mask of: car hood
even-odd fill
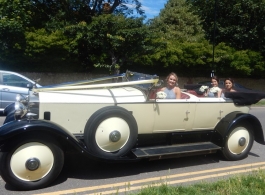
[[[145,102],[146,98],[142,91],[136,88],[132,87],[117,87],[119,88],[104,89],[100,89],[78,90],[71,90],[55,91],[39,92],[39,101],[42,103],[110,103],[139,102]]]

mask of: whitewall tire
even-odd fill
[[[114,159],[122,156],[128,153],[133,147],[136,143],[138,134],[138,130],[136,122],[132,114],[128,111],[123,108],[116,106],[109,106],[100,109],[93,114],[88,121],[85,128],[84,140],[90,152],[95,156],[106,159]]]
[[[19,142],[15,144],[11,150],[7,152],[0,152],[0,164],[1,162],[0,170],[2,178],[9,184],[13,186],[19,190],[30,190],[42,188],[46,186],[56,179],[62,169],[64,162],[64,156],[63,152],[59,146],[52,141],[52,139],[42,138],[33,138],[35,137],[27,138],[23,137]]]
[[[225,139],[225,145],[222,152],[224,156],[227,160],[239,160],[243,159],[247,157],[250,150],[251,150],[254,140],[253,133],[251,127],[247,124],[244,123],[240,125],[237,125],[230,130]]]

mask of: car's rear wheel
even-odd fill
[[[109,159],[116,158],[124,155],[128,153],[133,147],[137,141],[138,131],[137,125],[135,120],[133,116],[130,112],[123,108],[115,106],[108,106],[110,107],[105,107],[97,111],[91,116],[86,125],[85,130],[85,142],[90,152],[96,156]]]
[[[247,157],[250,150],[251,150],[254,140],[253,133],[251,128],[250,125],[246,124],[247,123],[243,123],[234,127],[233,127],[226,137],[225,141],[225,145],[222,151],[222,152],[224,156],[227,160],[239,160],[243,159]]]
[[[42,188],[46,186],[52,182],[58,176],[62,169],[64,162],[64,156],[63,152],[59,146],[52,141],[52,139],[42,138],[27,138],[23,137],[19,142],[15,144],[9,152],[0,152],[0,172],[3,179],[9,184],[20,190],[30,190]]]

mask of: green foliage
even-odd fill
[[[265,184],[264,186],[265,177],[264,170],[259,170],[261,171],[254,172],[249,175],[234,176],[225,180],[221,180],[217,182],[211,183],[202,182],[200,183],[188,186],[171,186],[166,184],[166,183],[159,186],[151,186],[144,188],[139,192],[135,193],[130,193],[131,195],[135,194],[140,195],[150,195],[148,194],[157,195],[180,195],[184,194],[191,195],[207,195],[240,194],[248,194],[263,195],[265,190]]]
[[[149,27],[154,33],[157,38],[152,43],[156,42],[156,49],[154,49],[152,54],[149,55],[148,59],[145,55],[145,61],[148,61],[148,64],[156,65],[161,67],[165,67],[177,69],[177,73],[187,73],[187,72],[191,75],[198,74],[211,71],[210,63],[212,54],[210,45],[204,38],[204,33],[199,16],[193,13],[191,4],[187,3],[186,0],[169,0],[165,6],[165,8],[161,10],[159,16],[150,21]],[[201,71],[197,71],[201,69]]]
[[[26,40],[27,46],[24,53],[26,60],[29,64],[38,64],[39,66],[43,66],[43,71],[48,71],[52,70],[57,71],[64,72],[63,69],[65,68],[69,68],[69,62],[74,62],[74,60],[70,60],[69,52],[69,43],[68,39],[64,35],[62,31],[58,30],[53,32],[49,32],[44,29],[39,29],[35,30],[31,29],[31,31],[25,33]],[[31,69],[36,69],[40,67],[33,66]],[[45,59],[45,61],[42,60]]]
[[[30,5],[28,1],[26,0],[16,0],[12,1],[6,0],[0,0],[0,55],[0,59],[5,59],[9,56],[11,56],[22,50],[22,52],[25,45],[25,41],[24,34],[26,26],[27,26],[31,19]]]
[[[170,66],[177,65],[180,63],[180,58],[182,54],[182,50],[178,47],[178,44],[174,44],[177,42],[171,42],[164,39],[164,40],[162,39],[160,43],[159,47],[156,48],[154,52],[151,56],[153,63],[161,66],[166,67]]]
[[[237,50],[228,46],[224,43],[220,43],[220,44],[216,46],[215,52],[215,56],[214,60],[215,64],[215,69],[217,70],[218,74],[225,76],[242,77],[250,76],[255,77],[261,77],[265,69],[265,66],[264,59],[260,53],[258,52],[253,51],[249,50]]]
[[[53,1],[47,0],[30,0],[31,4],[33,5],[32,10],[34,13],[34,26],[40,28],[44,27],[48,23],[52,20],[55,21],[60,21],[67,22],[71,24],[75,24],[83,21],[87,23],[91,23],[92,17],[97,16],[103,14],[118,14],[129,15],[133,13],[133,9],[141,15],[145,13],[143,11],[141,8],[141,2],[138,0],[109,0],[108,3],[104,1],[92,0],[81,0],[83,1],[69,0],[68,1],[62,0]],[[129,7],[128,4],[134,4],[136,7]]]
[[[150,25],[156,32],[160,32],[165,39],[170,40],[177,40],[181,42],[185,41],[190,42],[197,42],[202,40],[204,36],[204,32],[202,29],[201,21],[198,15],[194,14],[191,8],[191,5],[186,2],[186,0],[169,0],[166,4],[164,9],[162,9],[158,17],[152,20]]]
[[[262,62],[262,57],[260,54],[260,53],[248,50],[243,50],[241,51],[236,51],[234,54],[234,58],[232,62],[231,63],[231,67],[238,72],[237,73],[237,74],[242,75],[249,75],[247,76],[254,75],[252,76],[257,75],[260,71],[264,71],[265,65],[263,60]],[[257,59],[260,59],[260,61],[257,61]]]
[[[203,26],[207,36],[211,41],[217,43],[224,42],[230,46],[237,49],[242,50],[248,50],[260,51],[265,55],[265,50],[264,46],[265,42],[265,33],[264,29],[265,23],[265,0],[246,0],[242,1],[234,0],[224,0],[220,1],[216,0],[188,0],[195,6],[194,11],[199,14],[204,21]],[[215,40],[214,39],[214,21],[216,17],[216,21]]]
[[[80,23],[77,25],[68,26],[65,32],[68,36],[72,37],[71,46],[73,53],[79,54],[85,51],[84,55],[79,56],[86,66],[90,66],[93,64],[111,64],[109,65],[118,64],[121,66],[126,62],[130,61],[131,56],[142,51],[145,45],[145,39],[148,34],[147,28],[143,24],[142,18],[137,19],[127,18],[121,15],[114,16],[116,15],[105,14],[94,18],[90,24],[86,24],[85,22]],[[88,59],[88,64],[85,63],[85,59]]]
[[[11,68],[17,66],[18,63],[28,65],[24,67],[32,70],[32,64],[42,65],[44,60],[49,61],[49,64],[57,64],[59,70],[61,66],[67,62],[76,62],[80,58],[84,69],[90,62],[104,62],[108,54],[98,50],[103,48],[92,45],[85,45],[90,43],[87,39],[86,35],[83,36],[83,30],[88,31],[87,27],[92,21],[92,17],[96,18],[97,16],[115,14],[130,15],[135,9],[140,15],[145,14],[141,8],[141,3],[137,0],[111,0],[106,3],[102,1],[91,0],[79,1],[67,1],[31,0],[33,1],[19,0],[10,1],[6,0],[0,0],[0,61]],[[109,36],[110,43],[114,46],[118,47],[118,39]],[[136,7],[129,7],[127,3],[134,3]],[[78,58],[69,61],[69,56]],[[65,33],[72,27],[71,33]],[[95,36],[97,40],[101,41],[100,37]],[[47,64],[42,68],[47,69]],[[70,28],[65,30],[65,26]],[[83,24],[84,28],[80,28]],[[61,33],[64,32],[66,36]],[[77,67],[75,64],[73,67]],[[77,30],[77,32],[72,31]],[[92,40],[91,42],[96,42]]]
[[[25,50],[26,55],[33,57],[36,55],[34,54],[40,54],[45,52],[50,49],[55,49],[60,48],[66,50],[68,50],[69,49],[67,43],[68,43],[67,38],[62,34],[64,33],[58,30],[54,32],[50,33],[48,32],[44,29],[39,29],[34,31],[28,32],[25,33],[27,42],[27,46],[26,51]]]
[[[259,78],[264,77],[265,69],[265,33],[264,29],[265,23],[265,0],[223,1],[207,0],[169,0],[156,18],[144,24],[142,18],[129,17],[133,10],[144,16],[140,0],[109,0],[109,2],[93,0],[76,1],[24,0],[0,0],[0,58],[1,68],[17,70],[21,69],[35,71],[90,71],[95,67],[114,67],[118,64],[121,69],[146,70],[155,73],[163,71],[176,71],[179,75],[196,76],[208,76],[213,68],[219,76],[245,77],[249,76]],[[213,39],[214,31],[214,13],[216,1],[216,25],[215,40]],[[213,59],[213,43],[215,50]],[[135,7],[127,6],[134,3]]]

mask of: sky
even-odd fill
[[[160,11],[160,9],[163,9],[165,4],[166,4],[167,0],[140,0],[140,1],[142,4],[142,9],[145,10],[145,13],[147,17],[147,19],[151,19],[158,15]]]

